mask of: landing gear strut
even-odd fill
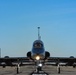
[[[58,63],[57,70],[58,74],[60,74],[60,65]]]
[[[20,66],[21,65],[17,64],[17,74],[19,74],[20,70]]]
[[[39,67],[36,68],[36,72],[39,73],[41,70],[42,72],[42,67],[37,66]]]
[[[42,69],[42,64],[40,63],[38,63],[36,67],[36,70],[31,73],[30,75],[48,75],[48,73],[44,72]]]

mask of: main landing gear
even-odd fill
[[[57,69],[57,73],[60,74],[60,65],[58,63]]]
[[[20,64],[18,62],[17,67],[17,74],[21,73],[20,72]]]

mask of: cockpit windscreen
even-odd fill
[[[42,46],[42,44],[40,43],[35,43],[34,46],[34,48],[41,48]]]

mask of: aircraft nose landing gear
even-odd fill
[[[41,70],[42,72],[42,67],[38,66],[36,69],[36,71],[38,74]]]
[[[44,72],[42,69],[42,64],[40,64],[35,68],[37,69],[30,74],[31,75],[48,75],[48,73]]]
[[[38,64],[37,69],[36,67],[36,72],[42,71],[42,64],[40,64],[42,63]]]

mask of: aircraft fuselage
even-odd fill
[[[41,59],[43,59],[45,58],[45,51],[43,42],[41,40],[38,40],[34,41],[31,53],[32,59],[34,59],[35,61],[36,57],[39,57],[39,61]]]

